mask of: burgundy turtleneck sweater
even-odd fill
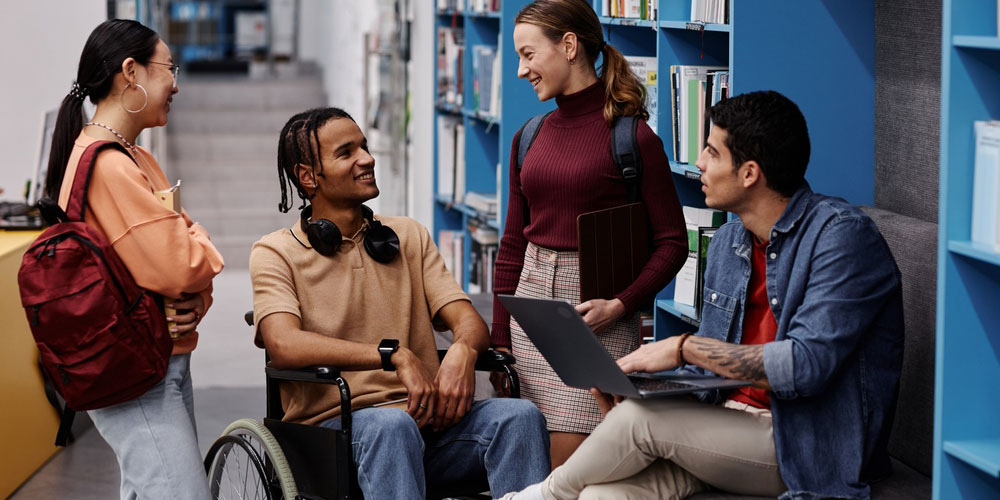
[[[516,168],[516,148],[512,145],[508,204],[506,223],[495,266],[493,319],[491,343],[496,346],[510,346],[509,313],[496,298],[496,294],[513,294],[519,281],[527,243],[558,251],[577,251],[577,216],[583,213],[617,206],[627,203],[623,178],[610,153],[611,130],[602,117],[605,100],[603,85],[599,82],[575,94],[556,97],[557,109],[545,120],[527,154],[520,172]],[[687,256],[686,228],[662,142],[643,120],[639,122],[637,134],[643,169],[640,181],[642,199],[647,208],[655,249],[636,282],[615,296],[623,302],[627,314],[634,312],[643,301],[663,288],[681,268]],[[525,199],[529,208],[530,223],[524,216]]]

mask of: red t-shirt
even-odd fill
[[[743,331],[741,345],[762,344],[775,340],[777,324],[773,313],[769,306],[766,285],[766,252],[767,242],[761,243],[754,237],[751,258],[752,269],[747,289],[747,296],[743,324]],[[759,408],[770,409],[770,400],[767,390],[748,386],[737,389],[731,394],[730,399]]]

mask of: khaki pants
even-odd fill
[[[542,493],[548,500],[595,499],[683,499],[710,486],[739,494],[769,496],[776,496],[787,490],[778,471],[770,413],[766,411],[745,411],[731,407],[742,404],[732,402],[725,407],[709,405],[682,398],[663,398],[646,400],[626,400],[614,408],[564,465],[554,470],[542,484]]]

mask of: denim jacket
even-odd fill
[[[772,230],[766,252],[766,292],[778,326],[775,341],[765,344],[763,354],[764,367],[770,385],[775,444],[779,468],[789,490],[780,498],[870,498],[868,481],[890,473],[886,444],[894,413],[903,353],[903,326],[901,277],[889,249],[870,217],[843,200],[813,193],[807,184],[795,193]],[[751,267],[752,235],[739,220],[728,223],[718,230],[710,245],[704,279],[704,300],[699,335],[739,344]],[[702,394],[703,399],[721,400],[720,394]]]

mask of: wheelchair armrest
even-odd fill
[[[269,362],[264,371],[268,377],[278,380],[282,380],[321,383],[335,385],[340,377],[340,370],[330,366],[311,366],[298,369],[292,369],[282,370],[271,367]]]
[[[475,367],[475,370],[497,372],[505,372],[512,365],[516,364],[516,359],[512,354],[501,351],[490,349],[478,357]]]
[[[509,367],[517,362],[512,354],[489,349],[478,357],[475,366],[475,370],[479,371],[502,372],[506,372]],[[439,361],[442,361],[447,353],[447,349],[438,349]]]

